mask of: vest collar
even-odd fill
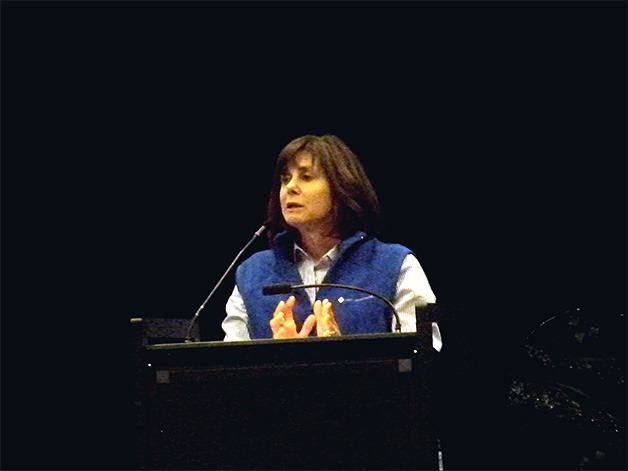
[[[273,243],[273,249],[279,258],[285,262],[292,263],[294,260],[294,254],[295,232],[291,231],[283,231],[275,236]],[[358,245],[363,241],[368,239],[369,237],[364,231],[358,231],[341,241],[337,247],[338,251],[335,258],[342,256],[345,252],[353,247]]]

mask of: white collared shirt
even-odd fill
[[[416,257],[409,253],[405,258],[401,267],[394,298],[392,302],[399,316],[402,332],[416,332],[415,306],[427,303],[435,303],[436,299],[425,274]],[[322,283],[329,269],[338,255],[338,245],[331,249],[317,261],[312,258],[300,247],[295,242],[293,253],[295,262],[304,285]],[[236,285],[226,305],[227,315],[222,323],[222,327],[225,333],[224,341],[245,340],[251,339],[248,328],[248,316],[244,302]],[[438,325],[433,321],[432,326],[432,345],[435,350],[440,351],[442,347],[442,341]],[[312,305],[316,298],[317,288],[305,288]],[[396,321],[393,317],[392,325],[393,331],[396,326]]]

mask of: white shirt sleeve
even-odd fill
[[[397,284],[397,290],[393,302],[399,316],[402,332],[412,332],[416,331],[416,323],[415,306],[436,302],[436,298],[433,292],[426,276],[417,258],[413,254],[408,254],[402,264]],[[442,341],[440,331],[437,323],[432,322],[432,345],[435,350],[440,351],[442,347]],[[396,323],[396,319],[393,319],[392,325],[394,330]]]
[[[248,326],[248,316],[243,299],[236,285],[226,304],[226,310],[227,314],[222,323],[222,328],[225,333],[224,341],[250,340],[250,336]]]

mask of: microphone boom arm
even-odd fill
[[[255,232],[253,236],[248,242],[240,251],[233,260],[211,291],[207,297],[200,306],[190,321],[185,338],[185,342],[192,342],[194,341],[191,336],[191,332],[195,322],[204,308],[206,304],[221,284],[236,263],[249,246],[252,244],[255,239],[261,236],[266,229],[266,225],[264,224]]]
[[[326,287],[338,288],[357,291],[363,292],[370,295],[374,296],[383,301],[390,307],[394,315],[396,322],[395,332],[401,333],[401,325],[399,317],[397,312],[393,304],[387,299],[383,296],[374,292],[361,288],[354,286],[341,284],[329,283],[323,283],[321,284],[309,284],[289,285],[290,289],[301,289],[305,288]]]

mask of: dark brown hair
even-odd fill
[[[268,235],[271,242],[276,234],[284,230],[295,230],[286,224],[282,214],[279,196],[281,185],[281,175],[300,153],[306,152],[312,155],[313,163],[317,162],[329,181],[334,209],[334,226],[343,238],[359,230],[372,233],[375,229],[379,216],[379,203],[377,195],[358,158],[341,139],[333,135],[306,135],[293,140],[282,149],[277,158],[267,210]]]

